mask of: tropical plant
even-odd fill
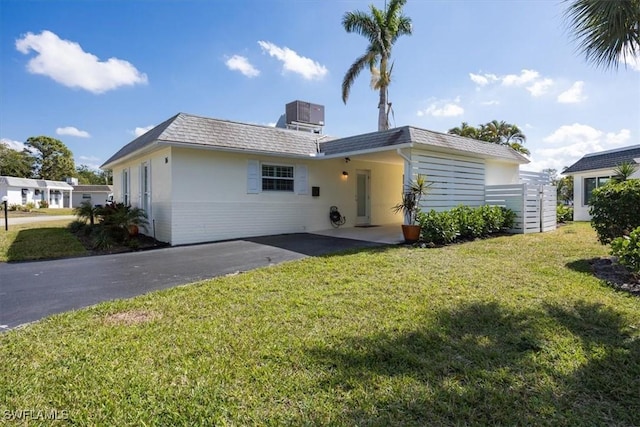
[[[595,189],[592,194],[590,201],[591,206],[589,210],[591,217],[591,223],[593,227],[597,232],[599,241],[603,244],[609,244],[613,239],[629,234],[631,230],[640,227],[640,185],[640,180],[636,179],[632,179],[622,182],[610,182],[603,186]]]
[[[560,223],[565,223],[571,221],[573,221],[574,209],[571,207],[560,204],[558,204],[556,210],[556,214],[557,222]]]
[[[95,206],[90,201],[86,200],[88,201],[83,201],[80,205],[73,210],[74,214],[81,220],[87,221],[87,219],[92,227],[95,223],[95,219],[100,213],[101,209]]]
[[[628,180],[631,176],[635,174],[638,169],[638,165],[633,162],[625,161],[617,165],[614,169],[614,174],[615,174],[613,178],[616,182],[620,182]]]
[[[586,60],[604,68],[617,68],[620,62],[624,63],[640,56],[640,0],[564,0],[570,3],[565,12],[565,16],[569,22],[570,30],[578,45],[579,50],[586,55]]]
[[[390,61],[393,46],[399,37],[403,35],[410,35],[412,31],[410,18],[403,15],[401,11],[407,0],[390,0],[384,11],[370,4],[370,14],[360,11],[348,12],[343,16],[342,25],[348,33],[356,32],[368,39],[369,44],[364,54],[357,58],[348,70],[343,79],[342,86],[342,100],[346,105],[354,80],[367,65],[372,75],[372,88],[379,91],[378,118],[378,131],[389,129],[389,114],[391,110],[391,104],[388,100],[388,88],[390,84],[393,65]]]
[[[426,195],[432,183],[427,183],[426,179],[426,175],[418,174],[415,180],[411,181],[405,186],[405,190],[402,195],[402,201],[392,208],[395,213],[402,212],[405,218],[406,225],[415,225],[417,222],[417,216],[420,210],[420,205],[422,197]]]
[[[637,227],[627,236],[618,237],[612,241],[611,246],[612,255],[618,257],[618,262],[627,267],[636,274],[640,274],[640,227]]]
[[[460,136],[467,137],[474,139],[478,139],[478,129],[475,127],[470,125],[466,122],[462,122],[461,127],[456,127],[449,129],[448,133]]]
[[[101,225],[115,241],[120,243],[129,240],[131,227],[143,227],[148,225],[148,218],[146,213],[143,209],[120,203],[116,203],[106,206],[100,209]]]

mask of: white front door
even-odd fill
[[[368,225],[371,223],[370,214],[370,170],[356,170],[356,206],[357,210],[356,221],[356,225]]]

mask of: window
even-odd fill
[[[583,205],[589,205],[593,190],[602,186],[606,184],[612,177],[593,177],[584,179],[584,194]]]
[[[124,205],[127,206],[130,204],[129,195],[129,173],[128,169],[124,169],[122,173],[122,196]]]
[[[262,164],[262,191],[283,191],[294,192],[294,166],[288,166],[276,165]]]
[[[82,199],[85,200],[91,200],[91,194],[83,193],[82,195]]]

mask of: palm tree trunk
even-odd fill
[[[387,130],[389,127],[387,113],[386,114],[387,97],[386,88],[382,87],[379,90],[380,95],[379,98],[379,103],[378,107],[379,111],[378,124],[378,130],[380,131]]]

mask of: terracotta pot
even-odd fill
[[[136,225],[130,225],[129,228],[129,235],[132,236],[137,236],[139,233],[139,227]]]
[[[406,243],[415,243],[419,240],[421,228],[420,225],[402,225],[402,229],[404,238]]]

